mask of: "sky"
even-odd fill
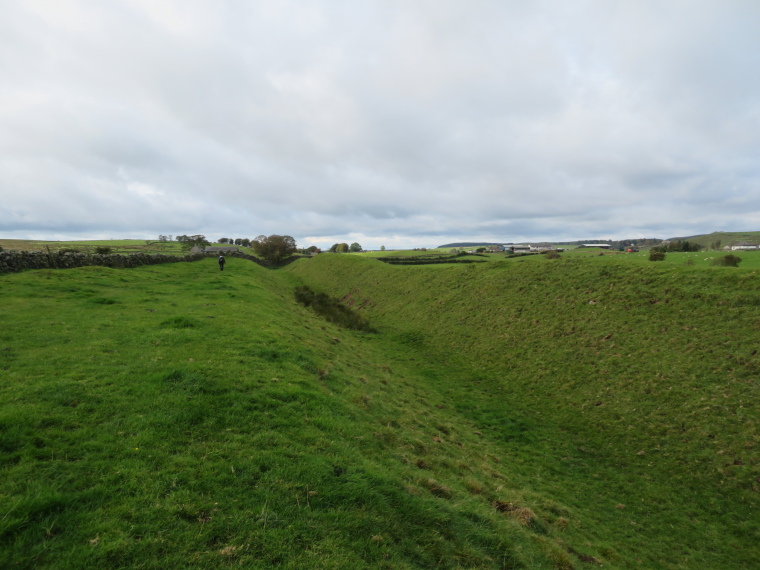
[[[292,235],[301,247],[358,242],[366,249],[428,247],[459,241],[511,242],[687,236],[718,231],[760,231],[760,3],[755,0],[268,0],[0,0],[0,237],[23,239],[156,239],[159,235],[204,234],[211,240],[277,234]]]

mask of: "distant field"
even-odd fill
[[[560,252],[560,259],[588,259],[599,263],[632,264],[640,265],[659,264],[665,266],[712,266],[715,260],[730,253],[741,258],[740,267],[745,268],[753,268],[760,267],[760,251],[727,252],[723,251],[703,251],[690,253],[680,252],[667,253],[665,261],[657,262],[649,262],[649,250],[632,253],[621,252],[614,250],[605,250],[589,248],[574,248],[567,251]],[[547,259],[544,254],[509,257],[507,253],[502,252],[473,255],[466,255],[459,258],[480,261],[519,263],[551,263],[557,260]],[[430,252],[401,251],[397,252],[382,252],[382,256],[370,252],[349,255],[364,257],[386,257],[393,256],[425,259],[432,256],[425,255]],[[429,267],[447,267],[443,264]],[[446,252],[439,255],[448,255]],[[422,266],[408,266],[412,267],[424,267]],[[717,270],[724,269],[716,267]]]
[[[601,263],[649,265],[660,265],[668,267],[691,266],[712,266],[715,260],[729,254],[735,255],[741,258],[740,268],[760,268],[760,251],[744,251],[734,252],[722,251],[676,252],[667,253],[665,261],[655,262],[649,262],[649,250],[634,253],[610,252],[586,249],[580,249],[561,254],[568,259],[581,258],[595,259]],[[729,268],[714,267],[717,270],[733,268]]]

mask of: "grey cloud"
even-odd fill
[[[490,241],[657,234],[661,235],[757,225],[760,80],[758,74],[760,8],[751,2],[704,0],[691,3],[527,2],[404,2],[273,4],[139,2],[2,4],[0,17],[0,230],[17,235],[139,233],[206,233],[212,237],[288,233],[300,239],[360,238],[366,247],[390,241],[410,247],[428,239],[475,236]]]

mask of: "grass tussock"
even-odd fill
[[[429,491],[434,496],[447,499],[451,499],[453,495],[453,490],[449,487],[431,478],[421,480],[420,485]]]

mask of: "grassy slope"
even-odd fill
[[[358,334],[339,330],[292,302],[293,275],[232,258],[222,274],[213,260],[124,270],[93,267],[59,271],[35,271],[0,276],[0,566],[49,568],[270,566],[347,568],[368,567],[496,567],[567,568],[580,556],[617,557],[614,547],[607,547],[565,506],[529,489],[530,457],[545,445],[536,440],[541,429],[530,430],[504,410],[492,409],[482,419],[459,411],[439,385],[445,368],[419,354],[414,338]],[[496,421],[512,425],[511,456],[489,430]],[[470,372],[453,368],[446,374],[454,386],[463,385]]]
[[[686,240],[693,243],[696,243],[706,248],[716,241],[721,240],[721,247],[735,244],[742,241],[747,241],[751,243],[756,243],[760,242],[760,232],[755,231],[749,232],[716,232],[709,234],[683,237],[669,238],[672,240]]]
[[[464,267],[396,267],[350,256],[326,256],[296,263],[289,269],[307,283],[356,304],[387,335],[394,336],[460,373],[429,370],[447,401],[461,415],[479,424],[494,442],[502,442],[508,476],[544,498],[566,505],[593,539],[586,539],[594,555],[626,566],[711,568],[750,567],[758,558],[758,446],[757,421],[760,308],[760,280],[752,264],[740,269],[685,265],[687,253],[660,264],[645,262],[643,256],[570,256],[554,261],[537,258]],[[519,435],[530,444],[530,457],[512,448]]]

